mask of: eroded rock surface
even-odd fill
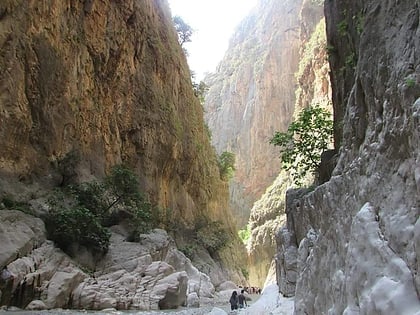
[[[184,255],[176,249],[174,242],[164,230],[155,229],[149,234],[143,234],[140,243],[127,242],[123,235],[113,232],[109,251],[95,266],[94,270],[82,269],[80,265],[54,246],[53,242],[45,241],[45,229],[42,221],[22,212],[1,210],[0,237],[6,240],[7,232],[4,228],[4,224],[10,224],[10,218],[19,218],[20,224],[13,227],[17,235],[26,235],[15,240],[23,239],[25,244],[35,244],[27,252],[20,251],[20,257],[7,265],[14,276],[12,292],[5,292],[12,298],[5,303],[33,310],[63,308],[89,309],[98,310],[113,308],[123,310],[131,309],[152,310],[176,308],[191,302],[191,306],[210,305],[217,295],[209,276],[198,271]],[[9,247],[2,247],[1,254],[7,253]],[[118,231],[122,228],[114,227],[113,230]],[[28,226],[25,222],[31,224],[31,230]],[[32,231],[38,231],[37,235]]]
[[[419,194],[420,133],[419,126],[420,82],[420,52],[419,3],[411,1],[341,1],[326,1],[327,38],[331,49],[330,58],[336,128],[335,135],[339,150],[338,164],[329,181],[303,196],[297,196],[288,212],[288,230],[295,236],[298,247],[298,275],[296,285],[295,314],[417,314],[420,308],[419,295],[419,266],[420,248],[418,243],[420,203]]]

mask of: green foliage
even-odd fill
[[[299,114],[297,119],[293,121],[286,132],[277,132],[269,142],[281,148],[281,152],[282,168],[288,171],[290,170],[296,185],[300,186],[304,177],[310,172],[314,173],[320,164],[321,157],[321,153],[328,148],[328,145],[332,142],[333,130],[333,121],[329,112],[318,105],[314,105],[303,110]]]
[[[109,244],[110,233],[106,228],[102,226],[98,218],[88,209],[76,206],[69,208],[56,208],[51,211],[46,221],[47,230],[50,238],[62,249],[66,252],[68,252],[70,246],[74,244],[78,244],[82,245],[96,253],[103,254],[107,252]]]
[[[14,200],[13,198],[9,196],[6,196],[2,198],[1,203],[8,209],[18,210],[25,213],[29,214],[33,214],[33,212],[30,207],[30,205],[26,202],[22,202]]]
[[[249,223],[246,227],[246,229],[242,229],[238,231],[239,238],[242,240],[243,244],[245,244],[246,245],[251,235],[251,231]]]
[[[131,200],[135,200],[142,199],[138,188],[139,184],[138,179],[134,172],[127,167],[123,165],[116,165],[111,169],[111,173],[107,177],[105,182],[106,186],[115,197],[113,204],[110,206],[112,206],[117,202],[130,202]]]
[[[173,18],[173,22],[178,35],[178,39],[179,43],[181,46],[185,43],[187,42],[191,42],[191,37],[193,33],[193,31],[192,27],[188,24],[179,16],[174,16]]]
[[[339,72],[343,75],[345,74],[346,70],[353,70],[353,72],[356,68],[357,61],[357,57],[355,53],[353,52],[346,56],[344,63],[344,67],[343,65],[339,70]]]
[[[205,95],[209,88],[203,81],[198,82],[200,83],[193,82],[193,88],[195,96],[199,99],[201,105],[202,104],[203,106],[205,99]]]
[[[73,195],[76,200],[78,205],[90,210],[93,214],[102,219],[105,217],[108,204],[106,198],[104,198],[106,189],[106,186],[102,183],[97,182],[86,182],[79,185],[73,185],[69,187],[69,193]]]
[[[119,215],[124,214],[124,218],[128,218],[132,233],[129,240],[138,240],[139,234],[149,230],[152,220],[151,215],[152,205],[145,200],[138,188],[138,178],[130,169],[122,165],[116,165],[102,183],[94,182],[84,183],[56,191],[49,201],[51,210],[46,220],[49,237],[59,245],[64,251],[68,250],[71,243],[77,243],[95,251],[106,253],[109,240],[109,236],[105,227],[118,223],[121,219]],[[60,225],[66,223],[66,228]],[[83,229],[77,228],[83,226]]]
[[[201,227],[197,231],[197,239],[198,243],[205,247],[209,252],[211,254],[213,254],[225,246],[228,242],[229,238],[227,230],[224,228],[223,224],[219,221],[213,221]]]
[[[411,88],[409,87],[414,87],[416,83],[416,82],[414,78],[406,78],[405,82],[407,86],[407,87]]]
[[[188,257],[191,261],[194,256],[194,254],[197,248],[196,245],[192,244],[194,245],[187,245],[179,248],[180,251],[187,257]]]
[[[212,138],[212,133],[207,123],[205,123],[205,128],[207,135],[210,141]]]
[[[219,168],[220,176],[221,179],[226,181],[231,179],[233,176],[235,169],[234,165],[235,163],[235,154],[227,151],[224,151],[218,158],[218,164]]]
[[[358,12],[357,15],[353,16],[353,19],[355,24],[356,30],[359,35],[363,32],[364,22],[364,17],[362,13],[363,12]]]
[[[346,65],[347,66],[351,68],[355,68],[357,60],[355,53],[354,52],[352,53],[346,57],[345,63]]]
[[[336,48],[332,45],[328,44],[327,46],[326,44],[326,50],[329,55],[330,55],[336,52],[337,51]]]
[[[344,36],[347,34],[348,30],[348,24],[346,20],[341,20],[343,21],[340,21],[337,25],[339,35]]]

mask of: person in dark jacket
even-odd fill
[[[231,296],[229,302],[231,306],[231,310],[235,310],[238,309],[238,305],[239,301],[238,296],[236,291],[233,291]]]
[[[243,308],[248,306],[246,300],[246,296],[245,298],[244,291],[246,290],[241,290],[241,292],[239,296],[238,295],[238,300],[239,308]]]

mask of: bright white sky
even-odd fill
[[[218,64],[222,59],[228,47],[229,40],[239,22],[246,17],[252,8],[256,5],[258,0],[168,0],[173,16],[178,15],[195,30],[191,40],[193,41],[184,45],[189,54],[188,61],[191,70],[196,73],[196,81],[201,80],[206,72],[214,72]]]

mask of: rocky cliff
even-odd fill
[[[72,152],[80,154],[80,161],[75,167],[77,181],[103,176],[111,165],[123,162],[135,168],[141,179],[141,187],[149,196],[152,202],[173,210],[173,214],[181,223],[190,224],[196,215],[211,213],[214,217],[225,218],[221,214],[226,209],[225,198],[215,199],[214,195],[225,196],[223,184],[218,179],[217,165],[204,128],[201,108],[192,91],[189,70],[173,29],[169,10],[165,1],[127,1],[117,4],[111,1],[91,1],[80,2],[3,1],[1,8],[1,64],[2,72],[1,133],[1,167],[3,178],[16,179],[26,185],[43,179],[52,185],[62,184],[67,178],[56,170],[61,161]],[[3,191],[9,189],[4,183]]]
[[[331,89],[328,75],[329,69],[326,59],[326,37],[322,6],[311,1],[303,1],[299,9],[298,20],[299,49],[298,60],[293,59],[289,62],[297,62],[294,81],[290,83],[296,94],[294,106],[296,112],[312,104],[317,103],[327,105],[331,100]],[[265,192],[254,204],[251,210],[248,223],[251,231],[251,235],[247,246],[249,258],[250,282],[262,286],[266,283],[275,282],[275,277],[267,279],[276,251],[276,235],[280,227],[286,221],[285,208],[285,192],[293,185],[287,172],[281,170],[271,185],[267,188]],[[277,89],[284,85],[280,79],[273,87]],[[270,163],[275,163],[280,160],[277,148],[277,155]],[[280,56],[279,58],[287,58],[287,56]]]
[[[123,163],[134,169],[140,180],[140,188],[152,204],[162,209],[168,209],[165,220],[178,227],[172,231],[177,243],[186,244],[189,240],[183,232],[195,228],[198,220],[220,221],[233,241],[232,246],[220,252],[221,266],[210,262],[208,268],[218,268],[216,283],[222,281],[222,275],[241,281],[232,270],[239,270],[241,262],[239,246],[229,208],[227,187],[220,179],[215,153],[210,143],[204,124],[202,107],[193,93],[189,70],[182,50],[178,43],[167,2],[163,0],[131,0],[119,2],[103,0],[69,1],[44,1],[6,0],[0,2],[0,91],[0,197],[33,204],[42,204],[42,199],[52,188],[104,177],[113,165]],[[4,265],[14,260],[14,255],[2,255],[0,265]]]
[[[300,26],[299,17],[302,1],[285,1],[263,0],[238,27],[230,42],[228,50],[216,73],[204,78],[210,88],[206,96],[205,107],[205,119],[212,132],[212,141],[218,152],[229,151],[236,154],[234,179],[230,182],[231,202],[238,220],[238,226],[243,227],[247,222],[252,205],[277,176],[280,166],[278,151],[268,142],[276,130],[285,130],[290,122],[294,108],[296,82],[295,78],[299,57],[299,32]]]
[[[416,1],[340,1],[325,1],[325,10],[335,123],[335,142],[339,152],[338,163],[331,179],[311,192],[303,191],[288,194],[287,228],[281,230],[279,236],[281,257],[290,265],[292,247],[297,248],[297,275],[295,306],[295,314],[418,314],[420,285],[419,271],[420,195],[419,164],[420,60],[420,29],[419,25],[420,3]],[[287,280],[287,266],[282,265],[280,282]],[[281,286],[285,290],[290,290],[290,286]]]

